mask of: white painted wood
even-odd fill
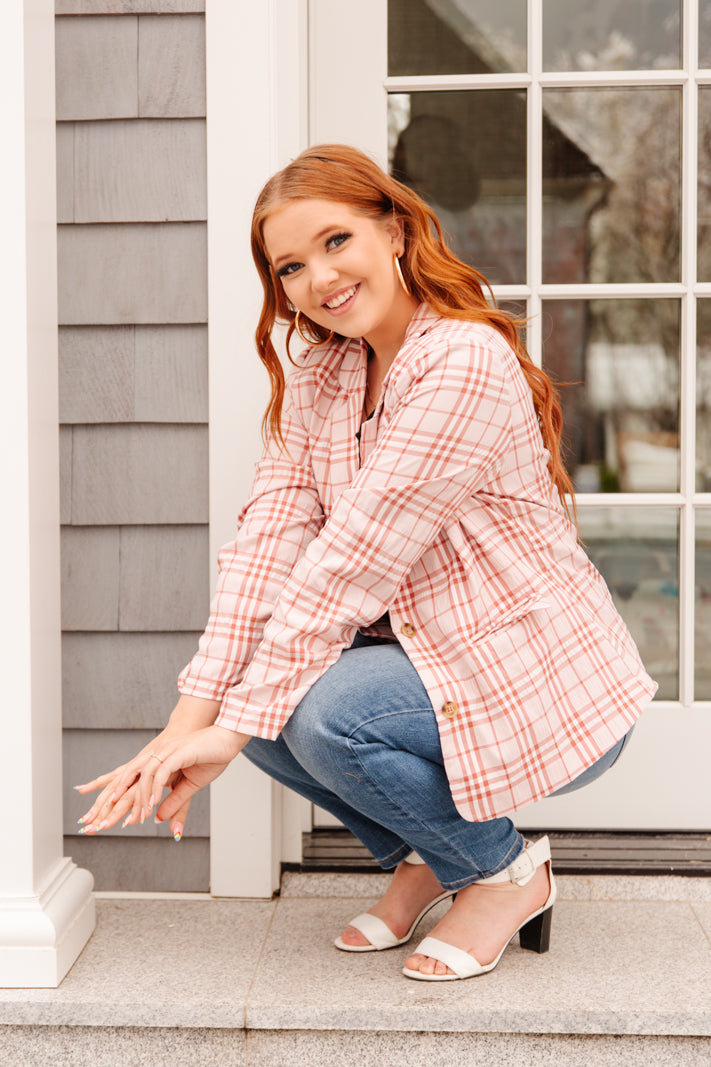
[[[85,630],[114,631],[118,629],[119,613],[119,529],[108,527],[94,529],[63,527],[61,535],[62,584],[61,588],[62,626],[63,630]]]
[[[162,729],[178,698],[177,675],[194,654],[200,632],[134,633],[106,633],[66,632],[62,640],[62,689],[63,721],[65,729]]]
[[[61,817],[60,595],[57,388],[56,221],[53,6],[51,0],[25,0],[5,7],[0,45],[0,95],[3,100],[4,162],[0,178],[3,202],[8,205],[0,250],[0,304],[5,340],[13,357],[5,361],[3,384],[4,415],[0,423],[3,505],[12,521],[1,524],[0,540],[6,565],[0,609],[0,642],[7,713],[0,719],[0,748],[6,757],[0,785],[0,803],[6,816],[0,823],[0,986],[57,986],[83,948],[94,927],[91,875],[62,856]]]
[[[217,547],[233,535],[237,511],[248,495],[254,463],[259,453],[259,415],[267,403],[267,379],[255,352],[253,338],[260,305],[259,283],[249,257],[249,230],[252,206],[259,190],[269,175],[305,145],[306,33],[306,4],[301,0],[268,0],[260,4],[236,5],[230,0],[208,0],[206,12],[207,44],[209,275],[210,331],[210,536],[213,582]],[[212,787],[211,891],[218,895],[269,897],[279,882],[281,791],[245,760],[237,760]]]
[[[63,756],[65,791],[65,804],[63,826],[65,836],[77,835],[79,830],[78,819],[90,807],[86,799],[72,789],[75,784],[89,780],[102,771],[111,769],[133,758],[138,750],[151,742],[156,735],[157,730],[83,729],[65,729],[63,736]],[[169,824],[156,824],[152,816],[141,823],[122,831],[121,824],[101,832],[102,838],[159,838],[172,837]],[[204,790],[197,794],[191,804],[185,826],[185,836],[209,836],[209,790]]]
[[[63,327],[59,333],[59,404],[60,422],[64,424],[85,423],[128,422],[134,417],[134,384],[135,332],[133,326],[113,327]]]
[[[73,432],[72,521],[75,525],[179,523],[204,523],[208,517],[207,475],[208,471],[207,429],[201,426],[179,425],[127,424],[129,425],[76,426]]]
[[[179,118],[168,121],[161,119],[124,120],[74,123],[73,219],[60,217],[60,221],[91,222],[149,222],[205,220],[206,216],[205,119]],[[59,130],[63,132],[66,124],[60,124]]]
[[[137,60],[138,38],[138,19],[134,16],[109,16],[98,17],[61,17],[56,19],[56,103],[57,119],[61,121],[134,117],[138,116],[138,73]]]
[[[387,99],[384,83],[387,73],[387,5],[381,0],[361,0],[355,14],[351,0],[309,0],[309,64],[310,110],[309,143],[348,143],[373,155],[381,165],[387,165]],[[331,87],[336,90],[338,102],[323,96],[323,91],[330,92]]]
[[[123,526],[120,533],[119,628],[123,631],[203,630],[208,617],[209,595],[204,578],[208,568],[207,527],[188,525],[184,526]],[[90,532],[95,536],[103,532],[99,527]]]
[[[147,15],[139,18],[138,25],[139,48],[138,55],[138,80],[139,114],[142,118],[151,117],[175,118],[204,117],[206,108],[205,95],[206,76],[205,61],[205,18],[200,15]]]
[[[181,423],[185,422],[204,423],[208,422],[208,332],[205,326],[138,326],[135,332],[135,403],[134,416],[137,421],[166,422]]]
[[[73,226],[60,226],[58,234],[59,278],[59,322],[67,325],[96,324],[203,323],[207,321],[207,237],[205,223],[180,223]]]

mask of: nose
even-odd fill
[[[338,278],[338,272],[328,260],[324,259],[320,259],[312,265],[312,286],[315,292],[324,294],[330,291]]]

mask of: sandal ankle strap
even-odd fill
[[[477,883],[481,885],[503,883],[513,883],[523,887],[531,881],[537,869],[551,859],[549,838],[545,836],[534,842],[524,841],[524,848],[517,858],[503,870]]]

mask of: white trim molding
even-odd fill
[[[62,856],[61,691],[56,228],[54,68],[54,0],[11,0],[4,10],[3,33],[0,39],[0,93],[5,104],[3,133],[5,152],[0,184],[7,208],[0,259],[0,295],[6,347],[0,445],[5,521],[0,528],[0,539],[5,568],[0,613],[4,711],[0,721],[0,750],[5,758],[0,783],[0,855],[0,986],[58,986],[94,929],[93,877]]]

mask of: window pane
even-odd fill
[[[617,608],[624,619],[638,647],[646,669],[659,685],[657,699],[678,699],[679,587],[678,513],[671,509],[579,508],[579,522],[581,537],[590,558],[605,579]]]
[[[703,68],[707,68],[711,67],[711,0],[699,0],[699,66]]]
[[[389,95],[389,125],[392,174],[419,192],[435,211],[455,253],[486,276],[491,283],[525,283],[526,245],[526,94],[513,90],[485,90],[462,92],[428,92]],[[502,128],[506,129],[506,138],[499,136]]]
[[[629,70],[675,68],[681,67],[681,0],[588,0],[584,3],[572,3],[568,0],[543,0],[543,69],[552,71],[576,70]]]
[[[697,279],[704,282],[711,281],[711,87],[700,87],[698,100],[699,120],[698,155],[698,252]]]
[[[696,403],[696,490],[700,492],[711,492],[711,300],[701,298],[697,303],[697,370]]]
[[[545,301],[543,307],[544,367],[561,385],[566,460],[577,492],[620,492],[677,491],[679,484],[679,403],[680,305],[676,299],[649,300]]]
[[[711,700],[711,510],[699,509],[696,514],[696,548],[695,579],[696,608],[695,631],[695,700]]]
[[[543,157],[543,280],[547,282],[678,282],[680,274],[681,93],[677,88],[620,88],[544,90]]]
[[[391,76],[410,75],[506,72],[526,70],[526,0],[388,0],[388,71]]]

